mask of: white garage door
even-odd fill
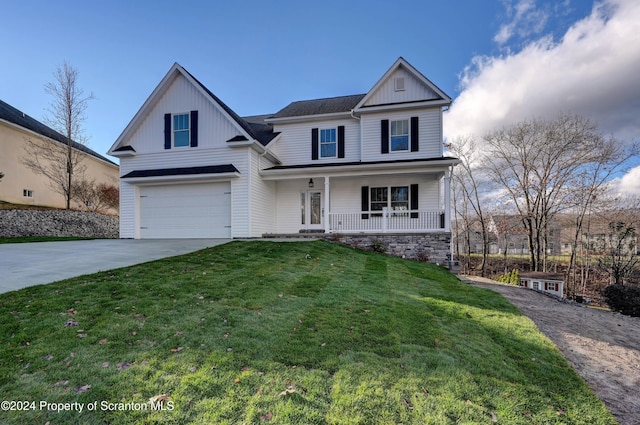
[[[141,238],[231,238],[231,197],[230,182],[214,183],[182,184],[151,186],[140,186],[140,232]]]

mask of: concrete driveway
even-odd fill
[[[77,276],[123,267],[168,257],[184,254],[228,242],[230,239],[183,239],[161,240],[118,240],[108,239],[106,240],[92,240],[32,243],[0,244],[0,293],[7,292],[29,286],[48,283]]]

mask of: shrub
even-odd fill
[[[512,271],[500,276],[495,279],[499,282],[505,283],[513,285],[519,285],[519,272],[517,269],[513,269]]]
[[[422,251],[420,251],[416,253],[416,259],[421,262],[429,262],[429,256],[426,252]]]
[[[627,285],[615,284],[607,286],[603,291],[603,294],[607,303],[613,311],[617,311],[623,314],[635,317],[640,317],[640,287]]]
[[[376,252],[381,253],[385,253],[387,250],[387,248],[383,241],[379,239],[376,239],[372,241],[371,245],[371,249]]]

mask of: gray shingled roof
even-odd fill
[[[269,125],[265,123],[260,124],[247,121],[238,115],[229,107],[216,96],[203,84],[184,68],[183,68],[191,78],[217,102],[241,127],[254,139],[259,141],[265,147],[278,133],[274,133],[272,125]]]
[[[280,118],[304,116],[313,115],[346,112],[351,111],[363,99],[366,94],[353,95],[319,99],[292,102],[269,118]]]
[[[26,114],[13,107],[0,99],[0,119],[1,119],[34,132],[50,139],[52,139],[64,144],[68,143],[65,136],[47,126]],[[73,141],[73,147],[78,150],[84,152],[97,158],[112,164],[118,165],[84,145]]]
[[[145,177],[160,177],[165,176],[188,175],[208,174],[229,173],[239,172],[236,167],[231,164],[225,164],[219,165],[193,167],[172,168],[166,169],[138,170],[132,171],[122,177],[121,179]]]

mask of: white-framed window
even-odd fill
[[[394,121],[390,121],[389,125],[390,131],[390,151],[409,151],[409,120],[396,120]]]
[[[391,187],[390,209],[394,211],[409,211],[409,186],[400,186],[398,187]]]
[[[536,281],[535,281],[533,282],[532,283],[532,288],[535,290],[540,290],[540,282]]]
[[[183,114],[173,114],[173,147],[186,147],[190,146],[190,113],[185,113]]]
[[[393,186],[391,187],[374,187],[370,188],[370,211],[382,211],[384,207],[389,211],[409,211],[409,186]]]
[[[330,129],[320,129],[320,158],[333,158],[337,157],[337,128],[332,128]]]
[[[33,198],[34,195],[33,190],[27,189],[23,189],[23,197],[32,198]]]
[[[370,211],[382,211],[384,208],[388,208],[388,187],[371,187],[370,190]]]
[[[404,77],[396,77],[394,80],[394,87],[395,91],[404,91],[405,89],[405,81]]]

